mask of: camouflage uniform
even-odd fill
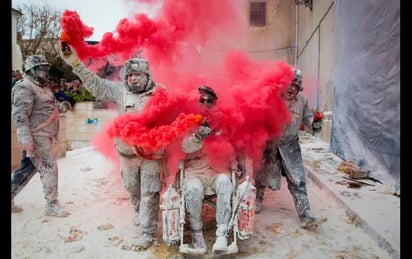
[[[265,187],[269,187],[273,190],[279,190],[281,186],[281,176],[285,174],[288,184],[288,188],[293,198],[297,213],[305,228],[310,223],[322,221],[321,223],[325,222],[325,218],[319,218],[313,215],[310,209],[306,185],[305,172],[298,135],[302,122],[307,128],[311,128],[315,134],[321,130],[321,122],[314,122],[312,113],[309,108],[307,98],[300,92],[288,102],[288,106],[291,113],[291,121],[281,137],[277,142],[269,140],[263,154],[262,168],[254,171],[254,178],[257,191],[256,201],[261,205],[263,199]],[[299,91],[303,89],[301,86]]]
[[[157,227],[159,202],[160,197],[161,183],[160,175],[163,155],[161,151],[159,154],[154,154],[156,158],[152,160],[138,155],[134,152],[128,144],[116,138],[115,145],[120,160],[121,174],[123,180],[123,184],[129,193],[133,207],[139,218],[141,236],[146,236],[148,240],[153,237]],[[115,102],[117,103],[119,113],[140,112],[153,95],[155,90],[158,86],[151,79],[149,71],[149,66],[146,60],[138,59],[133,59],[129,61],[140,64],[139,70],[144,71],[148,76],[148,81],[146,87],[141,92],[137,93],[131,90],[127,83],[127,74],[124,82],[116,82],[101,78],[89,70],[81,62],[72,70],[83,82],[84,87],[94,96],[100,100]],[[127,69],[128,63],[125,64]]]
[[[15,124],[18,141],[25,147],[28,143],[34,143],[34,154],[29,158],[36,169],[31,168],[30,172],[25,172],[24,178],[27,178],[22,184],[18,179],[21,175],[18,176],[13,174],[11,179],[12,191],[12,200],[23,188],[38,170],[43,187],[45,198],[47,202],[46,209],[46,213],[55,216],[67,216],[68,214],[58,205],[58,167],[57,162],[52,152],[53,137],[57,139],[59,124],[58,114],[55,97],[53,92],[47,83],[46,79],[37,78],[35,73],[30,72],[31,69],[41,65],[48,65],[45,60],[43,56],[30,56],[26,63],[26,73],[23,80],[19,81],[12,89],[12,119]],[[36,62],[41,62],[30,64],[32,59]],[[47,125],[43,122],[50,121]]]

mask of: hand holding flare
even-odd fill
[[[147,153],[164,149],[172,142],[186,134],[190,129],[198,126],[203,120],[203,116],[199,114],[180,114],[170,125],[160,125],[149,128],[139,119],[138,114],[127,113],[115,119],[108,129],[108,135],[111,137],[116,137],[120,138],[129,144],[139,146]]]

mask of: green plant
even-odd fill
[[[96,101],[96,99],[86,88],[82,87],[81,89],[80,87],[80,94],[74,94],[70,92],[67,93],[68,96],[72,98],[76,102],[94,101]]]

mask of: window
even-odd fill
[[[265,26],[266,24],[266,2],[251,2],[250,5],[250,26]]]
[[[295,0],[295,4],[297,5],[302,4],[306,6],[304,7],[309,7],[310,10],[312,10],[312,0]]]

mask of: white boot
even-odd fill
[[[305,213],[305,216],[301,218],[301,227],[305,229],[311,228],[315,228],[321,224],[325,223],[327,220],[327,218],[325,217],[317,216],[313,214],[313,213],[309,211],[310,212]]]
[[[192,235],[191,233],[192,239],[192,244],[194,249],[198,250],[198,253],[195,254],[205,254],[207,251],[207,246],[205,241],[204,238],[202,230],[198,230],[196,231],[192,231]]]
[[[214,244],[212,249],[213,253],[218,254],[225,253],[228,249],[227,242],[228,244],[227,238],[224,236],[217,236]]]
[[[66,217],[70,215],[70,213],[65,210],[64,209],[56,199],[55,201],[51,202],[47,202],[44,213],[45,216],[64,217]]]
[[[149,248],[153,243],[154,239],[154,235],[146,233],[142,233],[138,238],[135,244],[136,248],[139,250],[143,250]]]

